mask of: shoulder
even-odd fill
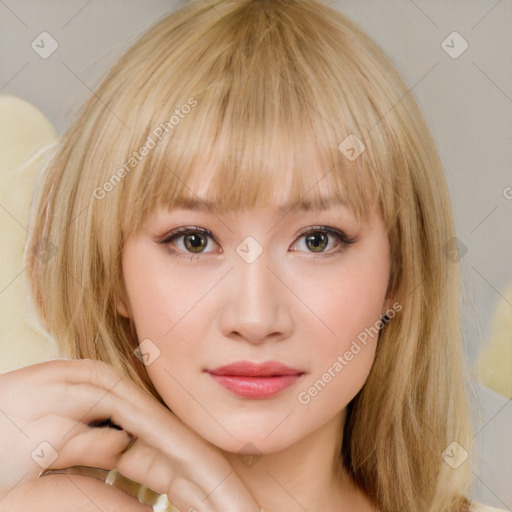
[[[70,510],[79,510],[83,512],[97,512],[101,510],[112,512],[152,512],[152,508],[139,502],[139,501],[123,491],[95,479],[79,475],[61,474],[45,476],[27,484],[20,484],[6,495],[2,501],[2,512],[24,512],[28,510],[37,510],[41,512],[66,512]]]
[[[509,511],[505,511],[504,509],[500,509],[488,506],[482,504],[477,502],[473,502],[471,508],[470,507],[470,512],[511,512]]]

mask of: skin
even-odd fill
[[[377,337],[372,338],[307,404],[299,402],[298,394],[307,390],[349,349],[359,333],[376,323],[389,306],[391,300],[386,297],[390,268],[389,243],[382,219],[374,211],[368,224],[359,223],[347,207],[338,203],[328,210],[293,211],[284,216],[276,209],[263,208],[224,212],[176,209],[154,213],[140,233],[128,239],[123,251],[123,274],[127,299],[118,304],[119,314],[133,319],[139,340],[149,339],[160,354],[145,367],[152,381],[171,410],[185,423],[205,439],[220,449],[257,501],[266,511],[375,510],[346,474],[335,475],[333,465],[338,458],[347,405],[363,386],[374,361]],[[269,398],[259,399],[242,398],[221,387],[205,370],[240,360],[263,361],[276,360],[305,372],[298,383]],[[191,252],[184,235],[166,245],[159,243],[176,228],[197,226],[210,230],[215,237],[196,238],[203,252]],[[323,239],[327,245],[317,253],[306,242],[306,235],[318,232],[318,226],[329,226],[344,232],[356,241],[346,247],[332,235]],[[264,251],[249,264],[235,250],[247,236],[253,237]],[[251,463],[241,455],[256,454]],[[177,255],[195,255],[194,261]],[[302,234],[301,229],[317,226]]]
[[[98,480],[78,475],[61,475],[57,474],[25,484],[18,485],[1,500],[2,512],[24,512],[31,510],[54,512],[68,510],[84,512],[96,512],[100,511],[117,512],[152,512],[152,508],[142,504],[123,491],[112,486],[107,488],[105,484]]]

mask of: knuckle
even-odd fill
[[[109,365],[103,361],[86,358],[79,360],[81,365],[84,370],[85,377],[88,382],[93,383],[104,383],[108,384],[116,374],[113,368]]]
[[[198,512],[198,510],[211,510],[208,501],[204,502],[199,496],[204,494],[199,486],[188,479],[178,474],[169,484],[168,489],[166,494],[171,502],[177,504],[180,510],[188,512]],[[201,503],[202,508],[200,509],[198,503]]]

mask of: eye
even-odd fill
[[[215,241],[215,238],[212,232],[206,229],[194,226],[177,228],[164,239],[157,243],[167,246],[170,252],[180,257],[190,260],[198,259],[198,255],[207,252],[213,252],[211,251],[205,251],[205,248],[210,246],[209,242],[209,238]],[[179,249],[174,249],[172,245],[177,245]]]
[[[187,260],[198,260],[201,254],[214,251],[206,251],[205,249],[210,246],[209,240],[213,240],[214,244],[219,245],[215,240],[213,233],[209,230],[195,226],[190,226],[175,229],[171,233],[158,243],[165,246],[172,254]],[[332,227],[324,226],[309,227],[300,234],[300,239],[304,238],[305,245],[308,252],[321,253],[323,257],[331,256],[343,250],[351,244],[355,243],[355,238],[349,238],[344,232]],[[326,248],[332,246],[331,239],[334,239],[334,250],[327,251]]]
[[[305,247],[311,252],[318,253],[325,253],[324,256],[330,256],[345,249],[356,241],[355,238],[349,238],[344,232],[337,229],[325,226],[313,226],[302,232],[300,238],[304,240]],[[331,238],[335,240],[335,251],[325,249],[333,244],[329,244]]]

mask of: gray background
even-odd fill
[[[464,334],[467,359],[471,366],[487,340],[493,310],[499,302],[506,301],[512,315],[512,303],[503,295],[506,285],[512,283],[512,200],[505,197],[504,190],[512,185],[512,49],[512,3],[508,0],[477,1],[377,0],[334,0],[328,3],[353,19],[375,39],[391,57],[412,89],[429,122],[444,162],[454,206],[458,238],[468,249],[461,261],[464,281]],[[39,108],[61,135],[109,67],[128,45],[159,18],[185,3],[171,0],[130,1],[66,0],[40,2],[35,0],[0,0],[0,93],[19,96]],[[477,440],[482,452],[480,465],[475,470],[474,496],[481,501],[501,508],[512,509],[512,489],[509,483],[512,472],[512,402],[475,383],[475,404],[482,408],[483,419],[476,424]],[[58,42],[58,49],[44,60],[32,49],[31,43],[45,30]],[[468,49],[455,60],[444,51],[441,44],[455,30],[469,43]]]

